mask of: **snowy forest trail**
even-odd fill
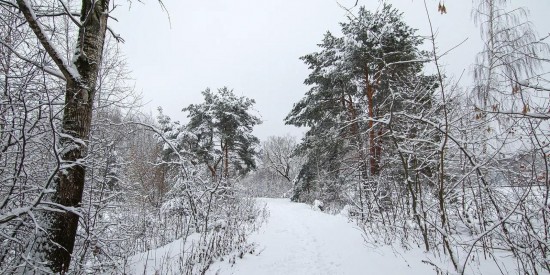
[[[233,266],[226,261],[214,263],[209,270],[209,274],[237,274],[310,275],[361,274],[411,274],[412,269],[402,255],[396,255],[390,247],[384,247],[370,248],[364,240],[362,231],[342,216],[336,216],[313,210],[309,205],[298,203],[293,203],[286,199],[258,199],[259,204],[265,204],[270,214],[267,221],[258,232],[251,236],[250,241],[256,243],[257,247],[253,255],[245,255],[243,259],[238,259]],[[415,274],[432,274],[433,270],[416,259],[414,268]]]

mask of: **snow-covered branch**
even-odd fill
[[[24,61],[33,65],[47,73],[62,80],[66,80],[65,76],[59,71],[49,67],[42,65],[35,61],[25,57],[14,49],[8,44],[4,41],[0,39],[0,44],[7,48],[8,50],[14,54],[19,58]]]
[[[534,84],[532,84],[527,81],[516,81],[516,84],[519,86],[536,90],[537,91],[543,91],[550,92],[550,88]]]
[[[520,112],[512,110],[502,111],[483,110],[478,107],[477,108],[482,111],[480,112],[494,114],[508,115],[522,117],[528,118],[543,119],[543,120],[550,119],[550,113],[530,112]]]
[[[30,2],[27,0],[17,0],[18,7],[25,17],[31,29],[35,34],[39,41],[55,64],[56,64],[66,80],[70,80],[75,82],[79,82],[81,77],[76,69],[70,64],[63,59],[62,54],[47,37],[46,33],[40,24]]]

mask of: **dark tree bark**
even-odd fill
[[[66,81],[65,104],[62,123],[62,134],[60,141],[63,150],[61,155],[62,167],[56,179],[56,191],[53,196],[53,202],[63,211],[49,213],[46,218],[49,225],[45,227],[48,235],[46,240],[38,249],[43,253],[48,267],[55,273],[66,273],[69,268],[77,231],[79,216],[76,212],[81,203],[85,180],[85,168],[83,162],[86,152],[90,131],[93,105],[99,68],[101,62],[108,18],[108,10],[109,0],[101,0],[97,1],[83,0],[80,19],[79,28],[75,58],[73,64],[66,63],[60,54],[47,38],[30,5],[30,1],[22,0],[17,0],[17,4],[40,42],[60,70]]]
[[[85,179],[85,169],[80,160],[85,156],[91,125],[92,111],[99,68],[101,61],[108,17],[106,10],[109,0],[97,1],[94,7],[91,1],[83,0],[81,21],[86,23],[80,28],[78,42],[81,52],[77,49],[77,57],[75,64],[82,80],[78,82],[67,80],[62,130],[66,135],[61,140],[62,145],[69,148],[62,156],[62,160],[70,164],[69,168],[60,172],[57,179],[57,187],[53,202],[68,207],[79,207],[81,203]],[[68,270],[74,245],[78,223],[79,216],[71,211],[61,212],[53,212],[51,216],[52,220],[50,231],[52,241],[60,245],[53,248],[48,255],[51,269],[56,272],[64,272]]]
[[[365,68],[365,82],[366,84],[365,93],[367,97],[368,111],[368,115],[369,119],[368,123],[369,137],[369,157],[370,171],[370,175],[377,175],[379,172],[379,160],[376,156],[376,141],[375,137],[376,137],[374,126],[374,98],[373,100],[374,94],[374,89],[373,85],[369,80],[369,75],[368,64]]]

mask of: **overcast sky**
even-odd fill
[[[338,35],[340,31],[338,23],[346,20],[346,11],[339,6],[352,7],[356,0],[226,0],[163,0],[170,18],[154,0],[147,0],[145,4],[134,1],[130,9],[128,2],[119,1],[115,16],[120,22],[111,22],[116,32],[121,34],[126,41],[122,48],[126,56],[137,91],[143,94],[146,110],[155,113],[158,106],[162,106],[164,112],[175,120],[186,121],[186,114],[180,110],[189,104],[202,102],[201,92],[207,87],[214,89],[226,86],[233,89],[237,95],[243,95],[256,100],[256,109],[264,123],[256,128],[254,133],[261,139],[274,135],[290,134],[299,137],[303,131],[290,126],[285,126],[283,120],[293,106],[309,88],[302,83],[309,72],[299,57],[318,50],[317,46],[326,30]],[[444,15],[437,13],[438,0],[426,0],[437,35],[439,51],[444,52],[466,39],[465,43],[447,55],[443,61],[448,74],[459,75],[466,70],[463,83],[467,84],[472,75],[468,73],[477,53],[482,49],[478,30],[471,21],[471,0],[445,0],[448,13]],[[419,35],[429,35],[429,30],[423,3],[419,0],[394,0],[389,2],[404,13],[405,20],[410,26],[419,29]],[[550,0],[515,0],[529,7],[532,19],[540,35],[550,33],[550,20],[547,14],[550,9]],[[376,0],[360,0],[359,4],[374,10],[381,4]]]

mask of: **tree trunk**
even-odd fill
[[[229,175],[229,149],[228,142],[227,139],[225,143],[224,154],[225,158],[224,167],[224,175],[225,179],[228,179]]]
[[[67,79],[62,127],[63,134],[60,140],[63,151],[61,156],[62,162],[62,167],[56,179],[56,191],[53,197],[53,202],[66,209],[62,212],[51,212],[48,216],[50,223],[48,231],[50,241],[58,245],[46,244],[46,259],[51,270],[56,273],[66,273],[69,268],[78,226],[79,216],[76,211],[80,206],[82,198],[85,180],[85,167],[82,159],[86,156],[87,146],[91,127],[92,111],[98,73],[101,62],[108,17],[107,10],[109,0],[95,2],[82,0],[81,18],[82,26],[80,27],[74,63],[81,79]]]
[[[215,181],[216,181],[216,170],[215,166],[210,166],[212,165],[207,164],[207,166],[211,173],[212,180]]]
[[[368,120],[369,142],[369,152],[370,174],[373,175],[378,175],[379,169],[378,160],[376,156],[376,151],[375,138],[376,134],[374,128],[374,103],[373,101],[374,89],[373,85],[369,82],[369,71],[367,66],[365,69],[366,94],[367,98],[368,110],[369,122]]]

